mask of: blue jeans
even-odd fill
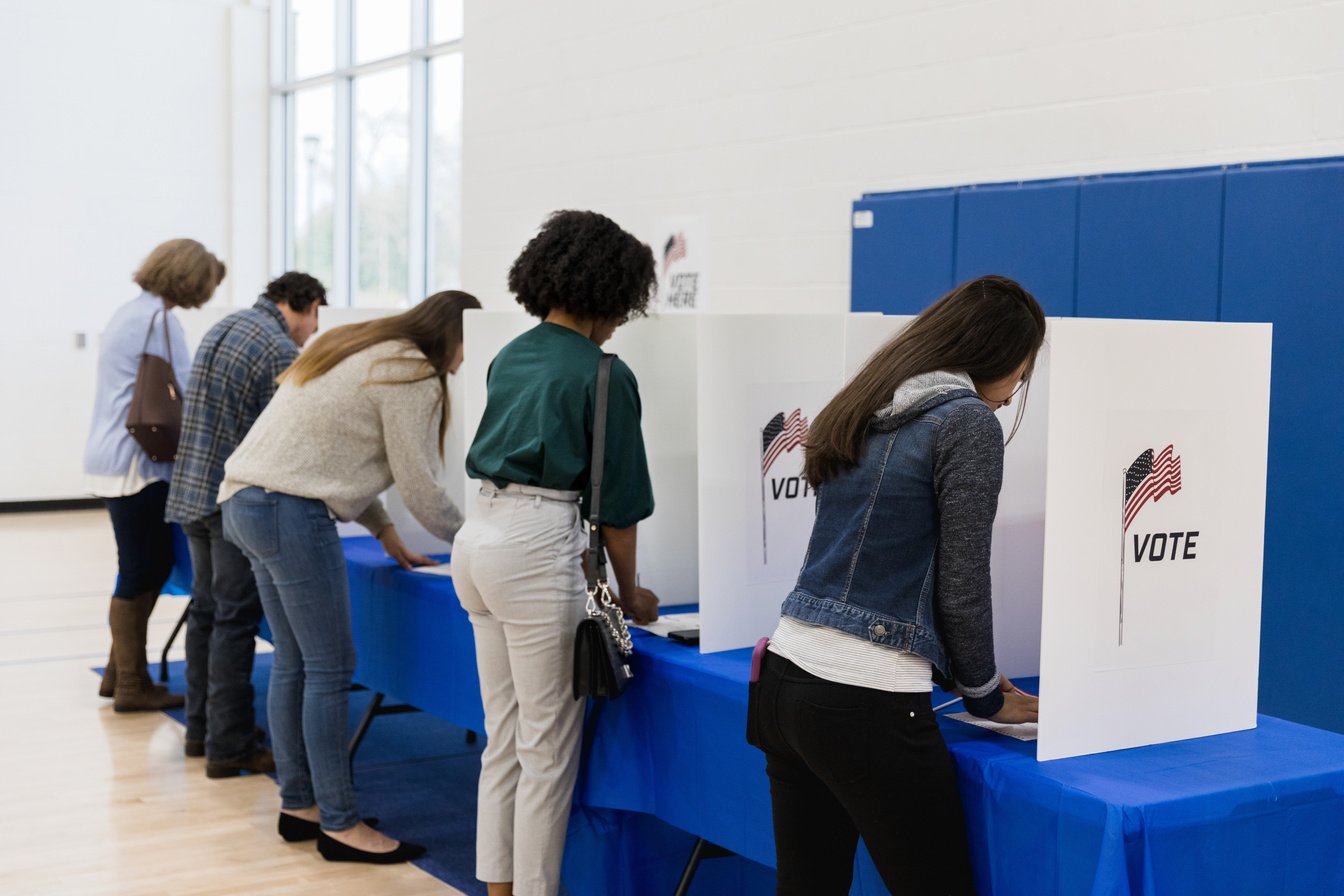
[[[218,761],[244,757],[254,752],[254,693],[251,681],[254,663],[255,640],[263,613],[253,571],[246,555],[224,538],[221,515],[217,512],[183,527],[188,538],[193,570],[192,593],[186,632],[187,678],[186,709],[188,739],[204,741],[207,759]]]
[[[275,646],[268,699],[270,729],[283,809],[296,810],[318,804],[322,828],[332,831],[348,830],[360,821],[347,755],[348,695],[355,665],[346,564],[336,527],[323,502],[250,487],[239,492],[222,505],[225,536],[249,555]]]

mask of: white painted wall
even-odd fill
[[[790,0],[474,0],[466,5],[464,284],[489,307],[509,307],[506,267],[548,210],[595,207],[650,240],[659,218],[703,215],[711,243],[713,308],[726,311],[839,311],[848,306],[850,202],[864,191],[1344,153],[1344,3],[1315,0],[1141,0],[1123,4],[1068,0],[853,0],[825,5]],[[98,331],[114,307],[134,293],[128,276],[151,246],[168,237],[193,235],[221,254],[232,269],[211,310],[186,325],[195,334],[234,303],[249,304],[268,274],[268,2],[239,0],[0,0],[0,329],[0,501],[77,495]],[[91,335],[87,349],[73,348],[79,332]]]
[[[726,311],[841,311],[849,305],[849,203],[865,191],[1344,154],[1344,3],[1282,0],[964,0],[847,0],[830,4],[790,0],[475,0],[466,6],[464,285],[490,307],[505,307],[507,267],[547,211],[568,207],[596,208],[650,240],[658,217],[703,214],[711,235],[713,308]]]
[[[83,447],[91,411],[98,333],[116,307],[139,292],[129,278],[145,255],[163,239],[189,235],[225,259],[230,274],[206,310],[183,314],[183,323],[196,338],[236,301],[248,305],[264,286],[267,263],[268,14],[264,4],[230,0],[1,0],[0,5],[0,223],[0,444],[0,501],[77,497],[81,493]],[[75,348],[79,333],[87,334],[86,348]]]

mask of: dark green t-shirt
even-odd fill
[[[508,343],[492,361],[487,378],[487,405],[465,463],[470,478],[488,480],[501,487],[509,483],[583,492],[586,519],[597,365],[604,352],[592,340],[566,327],[544,322]],[[628,366],[618,358],[613,362],[609,389],[601,522],[615,528],[625,528],[651,516],[655,507],[641,427],[641,406],[636,379]]]

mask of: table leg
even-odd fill
[[[419,712],[419,709],[408,704],[400,704],[388,706],[382,706],[386,695],[382,692],[375,692],[369,706],[363,715],[351,740],[348,750],[351,778],[353,782],[354,775],[354,762],[356,754],[374,719],[379,716],[415,712]],[[352,686],[352,690],[363,689]]]
[[[698,838],[694,846],[673,896],[685,896],[688,892],[700,862],[704,859],[726,857],[734,855],[730,850],[716,845],[702,838]]]
[[[348,751],[350,770],[352,781],[354,776],[354,762],[355,756],[374,719],[379,713],[379,709],[385,696],[383,692],[375,692],[371,701],[360,721],[350,743]]]
[[[168,654],[171,647],[187,620],[190,609],[190,600],[173,628],[161,654],[159,674],[159,682],[168,682]]]

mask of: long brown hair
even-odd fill
[[[966,373],[977,385],[1010,377],[1025,360],[1028,379],[1045,334],[1045,317],[1036,299],[1016,282],[1002,276],[985,276],[965,282],[936,301],[877,351],[817,416],[810,429],[805,448],[804,477],[815,487],[858,464],[871,419],[881,408],[889,404],[898,386],[915,375],[941,370]],[[1019,418],[1026,397],[1025,390],[1019,405]]]
[[[398,340],[411,343],[425,356],[427,363],[421,364],[408,375],[400,378],[371,380],[367,383],[412,383],[434,378],[439,380],[443,402],[439,433],[439,451],[442,456],[450,412],[446,378],[458,347],[463,341],[462,313],[466,310],[481,307],[480,302],[468,293],[452,290],[431,295],[409,310],[397,315],[337,327],[320,336],[278,379],[282,382],[292,379],[294,386],[300,386],[327,373],[350,356],[382,342]],[[384,362],[395,360],[387,357]]]

